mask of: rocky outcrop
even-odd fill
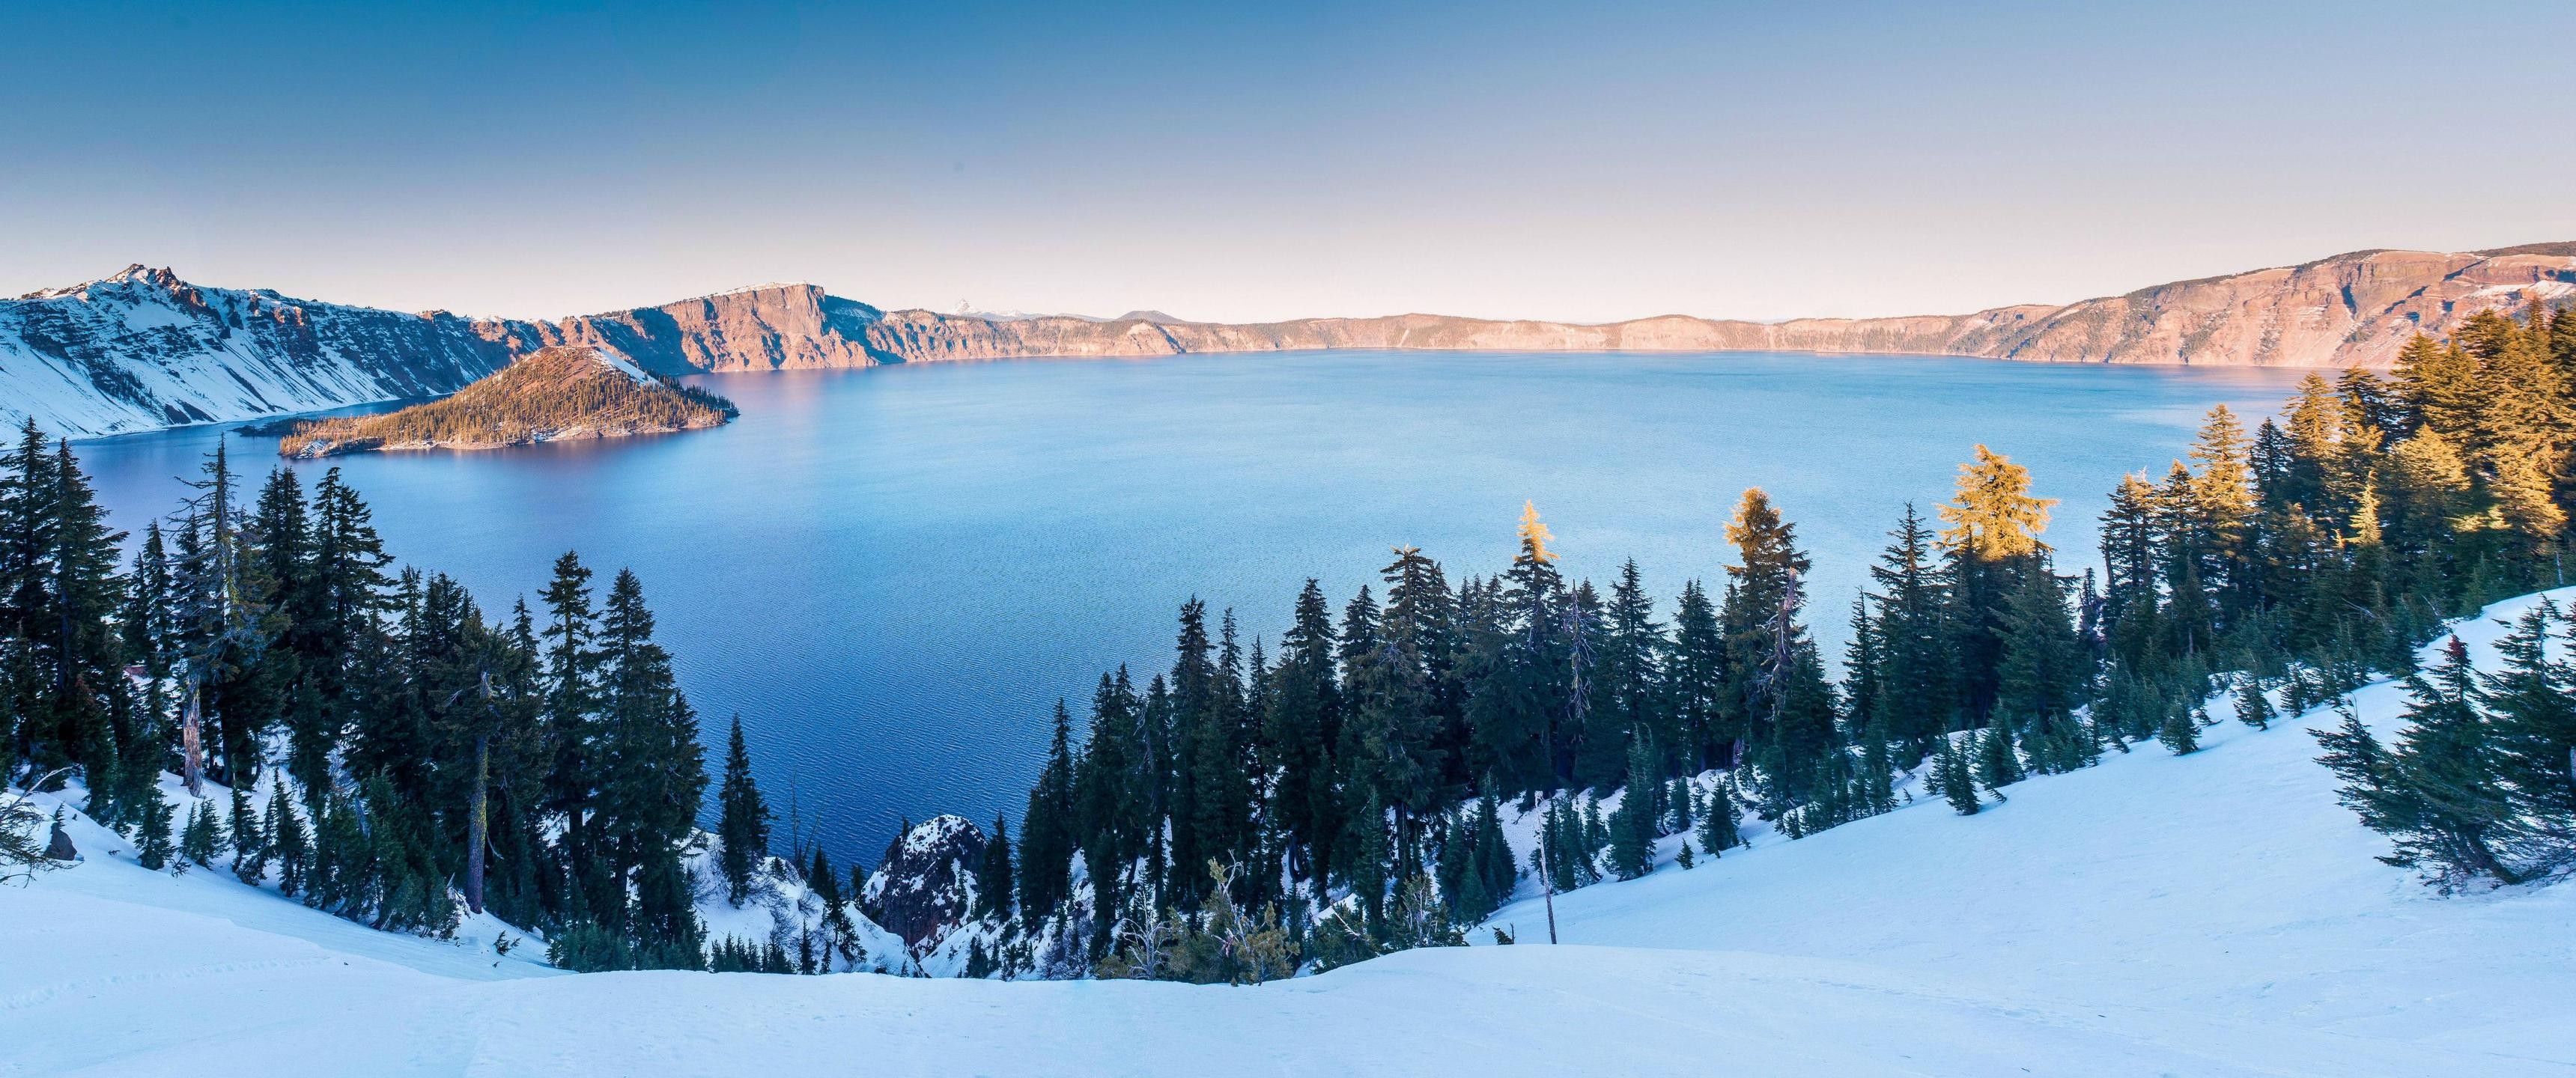
[[[830,295],[810,283],[756,286],[659,306],[571,318],[555,323],[478,322],[477,330],[499,344],[520,349],[534,343],[596,346],[621,354],[652,373],[671,375],[694,373],[867,366],[891,358],[871,353],[866,343],[868,326],[882,316],[874,307]]]
[[[860,910],[872,921],[902,938],[915,956],[935,947],[944,935],[966,921],[976,901],[974,870],[983,855],[987,839],[975,824],[957,815],[941,815],[911,828],[896,843],[869,878],[859,898]]]
[[[668,304],[546,322],[400,313],[186,284],[169,271],[133,267],[101,281],[0,301],[0,423],[32,417],[54,434],[84,436],[258,417],[453,392],[519,356],[554,344],[598,347],[661,375],[992,359],[1343,349],[1550,351],[1793,351],[1945,354],[2053,362],[2282,366],[2381,366],[2417,331],[2441,336],[2478,310],[2522,311],[2576,295],[2576,241],[2459,254],[2374,250],[2064,304],[2001,307],[1972,314],[1760,323],[1669,315],[1608,324],[1486,320],[1422,314],[1238,324],[1190,322],[1151,310],[1110,318],[885,312],[804,284],[764,285]]]

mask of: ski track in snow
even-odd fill
[[[567,976],[488,946],[498,922],[471,920],[452,942],[374,932],[239,884],[220,868],[175,878],[134,867],[128,846],[82,820],[73,832],[90,861],[0,896],[0,1074],[711,1074],[863,1071],[874,1074],[1021,1074],[2436,1075],[2576,1075],[2576,886],[2543,884],[2443,896],[2373,858],[2388,848],[2338,804],[2308,729],[2334,721],[2322,708],[2257,732],[2228,720],[2207,731],[2202,752],[2176,759],[2150,741],[2084,772],[2028,779],[1978,816],[1959,818],[1935,797],[1794,842],[1750,825],[1751,846],[1685,871],[1666,861],[1653,876],[1555,896],[1561,946],[1545,947],[1545,912],[1528,889],[1490,922],[1515,928],[1522,946],[1415,951],[1261,988],[1082,982],[1012,984],[851,974],[816,978],[652,972]],[[2456,627],[2483,666],[2526,597]],[[2384,682],[2356,694],[2358,712],[2384,737],[2394,733],[2404,690]],[[1506,822],[1525,853],[1533,820]]]

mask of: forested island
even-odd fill
[[[280,455],[310,458],[357,452],[429,449],[486,449],[540,442],[602,438],[701,429],[728,423],[737,413],[732,403],[717,395],[647,374],[625,360],[591,347],[559,346],[539,350],[449,396],[382,414],[299,421],[279,444]]]

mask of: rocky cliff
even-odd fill
[[[872,921],[900,937],[916,956],[934,947],[946,933],[965,922],[976,901],[974,870],[984,854],[987,838],[975,824],[957,815],[942,815],[913,827],[898,839],[868,879],[859,897],[860,910]]]
[[[2385,366],[2412,333],[2442,334],[2479,309],[2519,311],[2576,295],[2576,241],[2465,253],[2373,250],[2055,306],[2017,305],[1961,315],[1747,322],[1669,315],[1601,325],[1410,315],[1237,324],[1190,322],[1147,310],[1112,319],[1065,316],[1011,317],[878,309],[804,284],[759,286],[663,305],[548,321],[465,319],[443,312],[411,314],[291,299],[270,291],[206,288],[139,265],[97,282],[0,301],[0,420],[13,425],[31,416],[51,432],[80,437],[451,393],[518,356],[551,345],[595,346],[662,375],[1050,356],[1131,356],[1316,349],[1611,351],[1783,350],[1944,354],[2055,362],[2295,366]]]
[[[914,310],[892,311],[867,327],[871,351],[912,360],[986,359],[1025,356],[1094,356],[1323,349],[1694,351],[1769,350],[1948,354],[2038,361],[2283,366],[2375,366],[2388,364],[2407,338],[2419,331],[2440,335],[2478,309],[2516,310],[2576,293],[2576,242],[2460,254],[2396,251],[2359,251],[2296,266],[2170,284],[2062,306],[2022,305],[1951,316],[1797,320],[1767,323],[1666,316],[1599,325],[1530,321],[1494,321],[1419,314],[1363,319],[1316,319],[1241,325],[1131,319],[1101,321],[1063,316],[998,320]]]

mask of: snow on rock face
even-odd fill
[[[878,361],[859,340],[878,311],[809,286],[775,286],[556,322],[465,318],[443,311],[411,313],[293,299],[272,292],[191,285],[169,270],[134,265],[101,280],[0,300],[0,425],[14,427],[31,417],[51,435],[90,437],[447,395],[549,344],[589,345],[630,376],[794,367],[865,366]]]
[[[940,815],[909,830],[869,878],[860,897],[860,907],[869,919],[899,936],[916,954],[935,946],[940,938],[965,920],[975,901],[975,874],[988,840],[976,825],[959,815]]]
[[[198,287],[169,271],[136,266],[95,282],[0,301],[0,421],[13,426],[31,417],[56,436],[90,436],[338,407],[356,403],[446,394],[508,363],[514,350],[477,333],[472,323],[445,313],[415,314],[296,300],[270,292]]]

